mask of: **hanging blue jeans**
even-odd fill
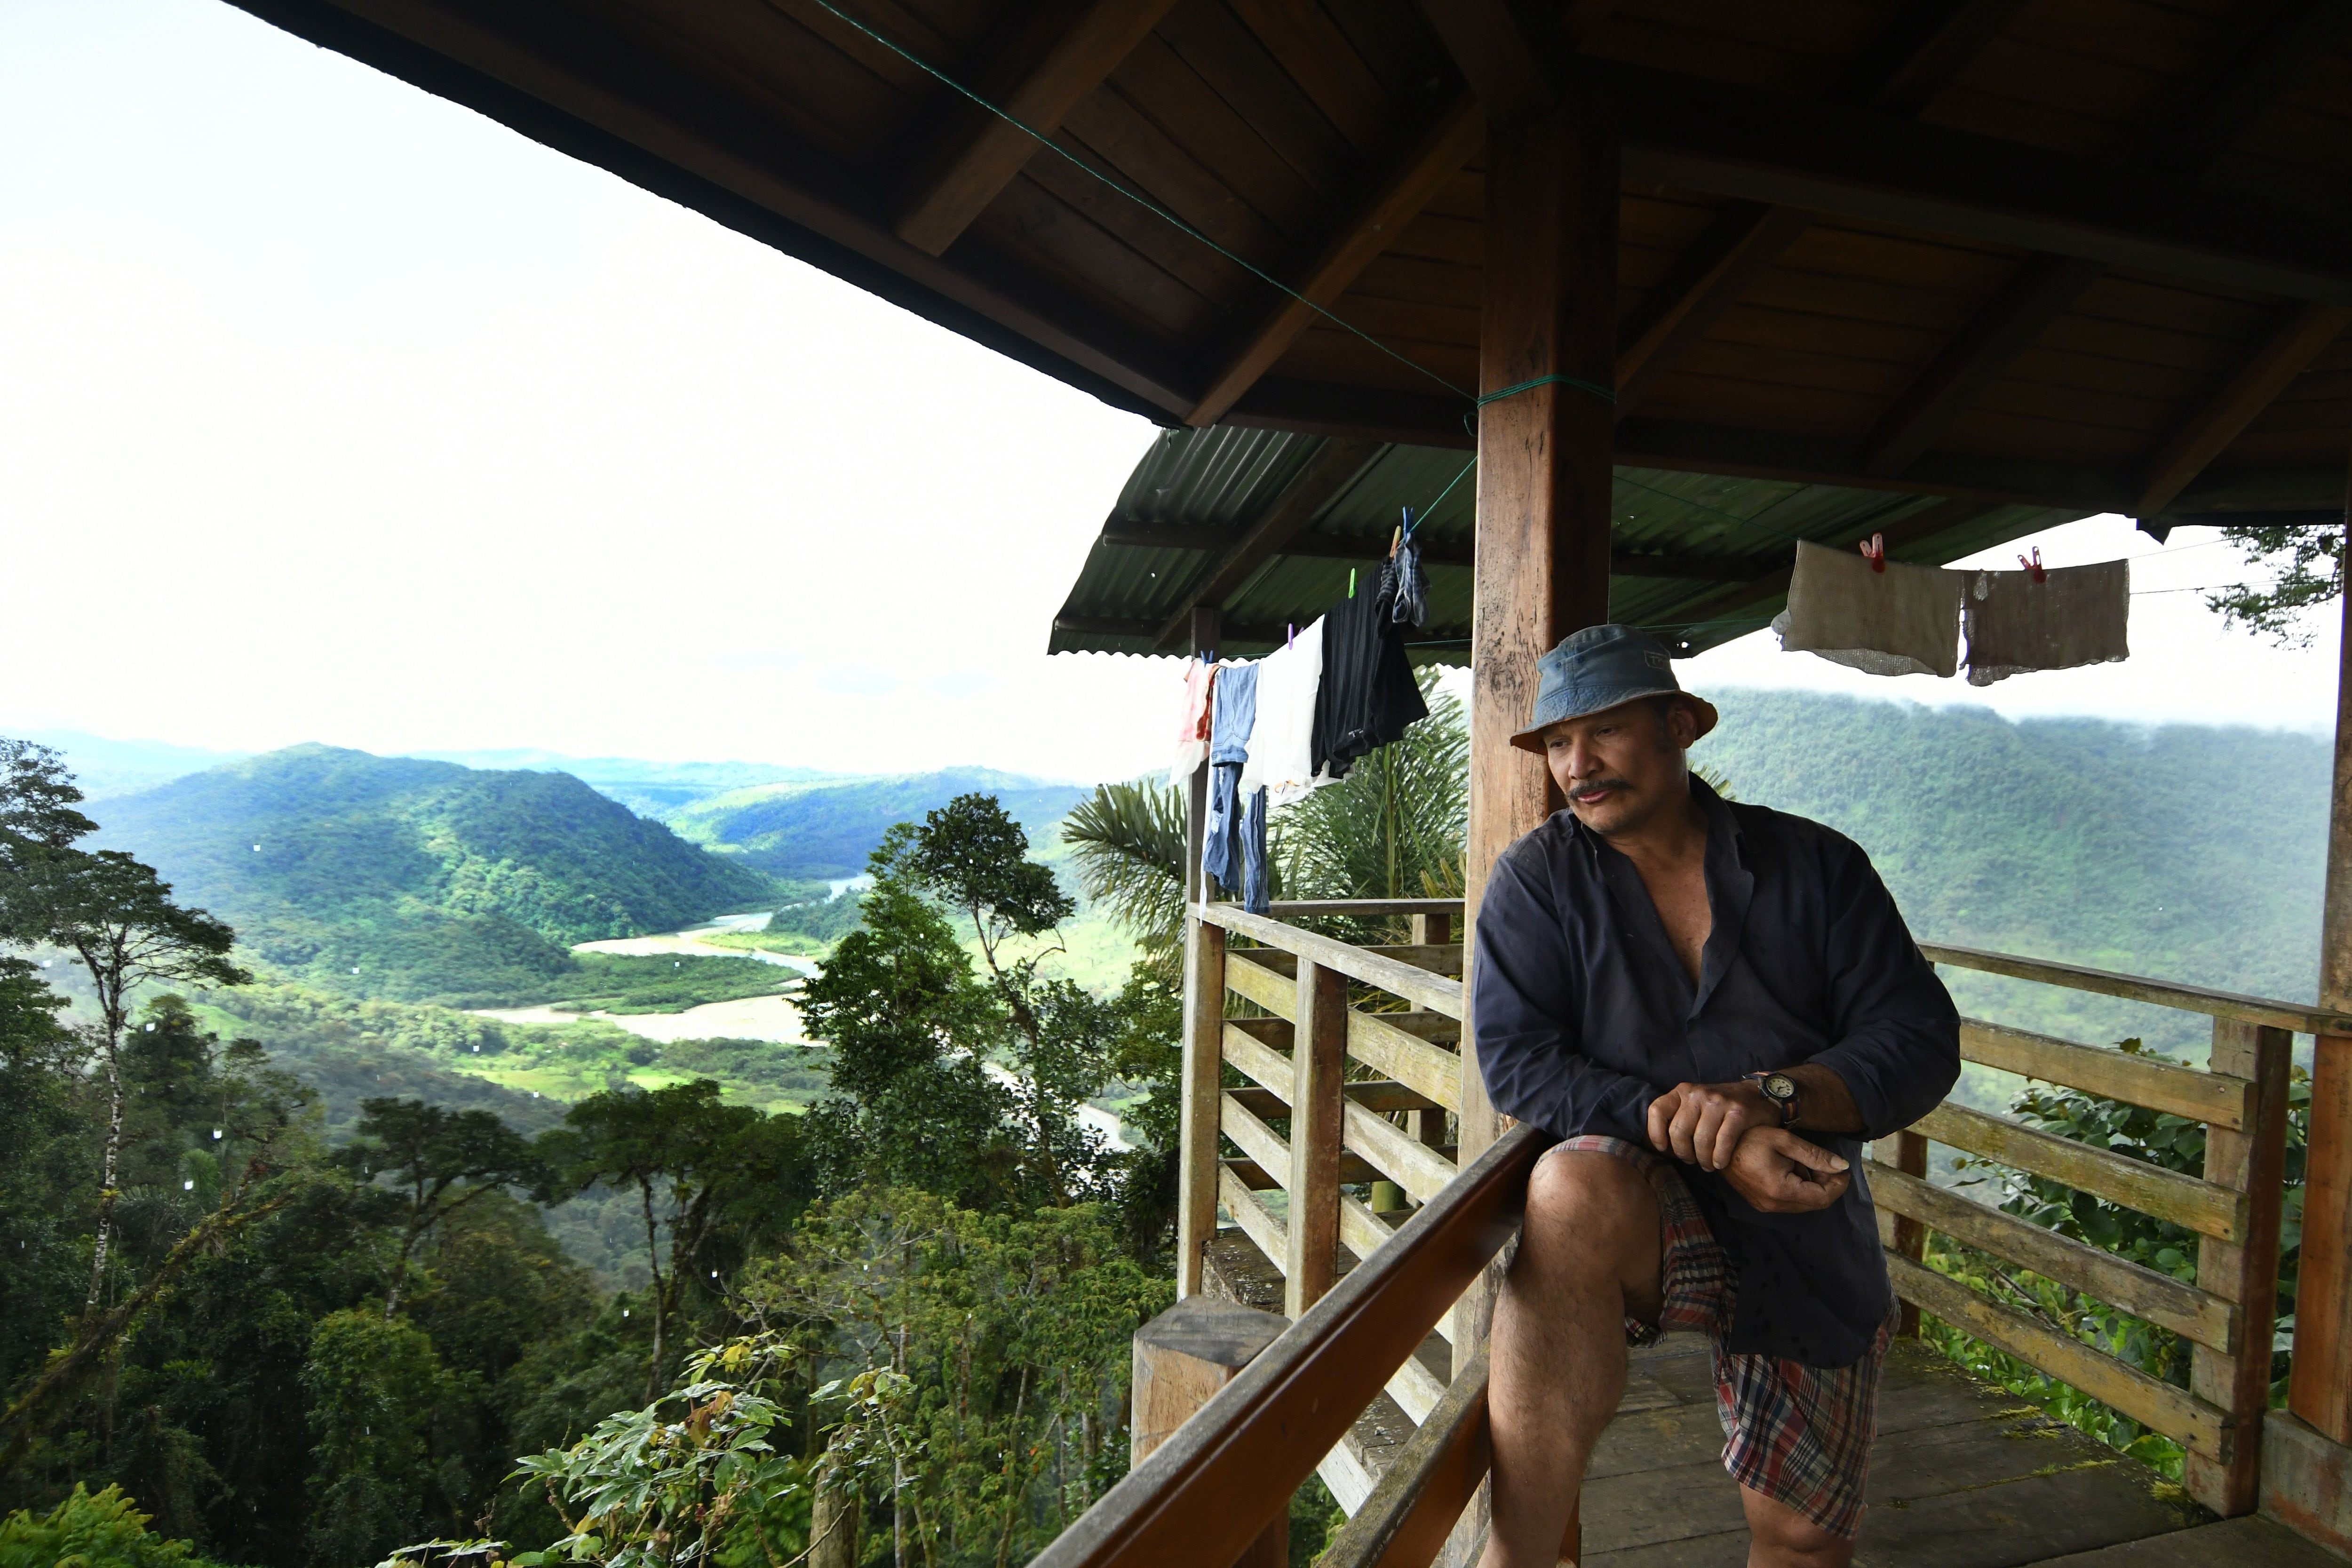
[[[1251,793],[1242,805],[1239,831],[1241,856],[1241,888],[1244,908],[1250,912],[1264,915],[1271,913],[1267,857],[1267,791],[1262,786]]]
[[[1223,666],[1214,686],[1211,739],[1209,802],[1203,845],[1203,867],[1207,874],[1230,890],[1243,889],[1245,880],[1246,852],[1241,841],[1243,805],[1237,798],[1239,776],[1247,756],[1247,742],[1255,726],[1257,666],[1253,662]]]

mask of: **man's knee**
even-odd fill
[[[1775,1568],[1845,1568],[1851,1562],[1854,1542],[1819,1526],[1791,1507],[1742,1486],[1742,1501],[1757,1552],[1750,1556],[1751,1563],[1769,1563]]]
[[[1558,1150],[1542,1159],[1530,1175],[1525,1228],[1526,1239],[1547,1252],[1564,1250],[1588,1255],[1595,1252],[1622,1253],[1629,1248],[1655,1243],[1658,1227],[1657,1199],[1645,1175],[1631,1162],[1601,1152]]]

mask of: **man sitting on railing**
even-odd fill
[[[1727,1469],[1742,1487],[1754,1564],[1846,1564],[1861,1519],[1878,1376],[1896,1314],[1868,1193],[1850,1170],[1864,1140],[1901,1130],[1940,1102],[1959,1076],[1958,1014],[1861,848],[1822,825],[1724,798],[1689,773],[1685,751],[1717,722],[1712,705],[1680,690],[1663,645],[1636,629],[1607,625],[1578,633],[1544,658],[1532,721],[1512,743],[1540,753],[1570,804],[1498,858],[1477,912],[1471,1006],[1482,1076],[1498,1110],[1561,1136],[1531,1177],[1524,1231],[1495,1321],[1492,1342],[1493,1516],[1486,1568],[1553,1568],[1591,1449],[1622,1396],[1629,1347],[1679,1329],[1710,1335]]]

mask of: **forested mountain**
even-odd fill
[[[568,773],[643,816],[661,818],[692,803],[722,793],[777,783],[803,784],[837,780],[852,776],[812,768],[743,762],[670,763],[616,757],[579,758],[532,748],[487,751],[420,752],[413,754],[478,769],[503,770],[525,769]]]
[[[1733,690],[1716,694],[1724,722],[1692,752],[1693,763],[1720,773],[1738,798],[1812,817],[1839,828],[1868,849],[1920,940],[1986,948],[2294,1000],[2315,995],[2331,760],[2324,740],[2293,732],[2181,725],[2148,728],[2077,718],[2012,722],[1979,707],[1933,708],[1790,692]],[[2197,1022],[2124,1004],[1947,973],[1966,1007],[1988,1009],[1996,997],[2035,1011],[2030,1020],[2086,1040],[2172,1028],[2174,1047],[2191,1047]]]
[[[103,803],[100,843],[130,850],[158,868],[182,897],[233,922],[248,951],[291,975],[365,994],[456,1002],[502,997],[572,968],[569,943],[676,929],[719,913],[761,907],[776,895],[771,879],[738,860],[709,855],[562,773],[473,771],[452,764],[306,744],[190,775],[150,792]]]
[[[1052,827],[1088,793],[1087,789],[979,768],[956,768],[929,773],[803,784],[778,784],[732,791],[693,803],[665,817],[683,837],[774,875],[801,879],[848,878],[865,871],[866,857],[892,824],[912,821],[968,792],[992,794],[1043,849],[1055,842]]]

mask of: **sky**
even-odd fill
[[[1177,661],[1043,654],[1049,623],[1152,427],[660,199],[213,0],[0,0],[0,568],[11,586],[0,621],[0,725],[252,751],[311,740],[381,752],[534,747],[569,753],[895,771],[971,763],[1076,781],[1130,776],[1165,760]],[[2336,616],[2316,616],[2309,647],[2285,649],[2223,627],[2190,591],[2239,574],[2235,550],[2185,530],[2165,549],[2112,517],[2077,523],[1968,563],[2003,565],[2034,542],[2051,564],[2134,556],[2133,660],[1970,689],[1962,680],[1873,679],[1750,636],[1679,667],[1692,688],[1795,687],[2038,714],[2328,729],[2335,708]]]

